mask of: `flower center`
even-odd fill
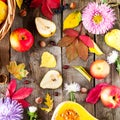
[[[93,19],[94,23],[99,24],[102,20],[103,19],[101,15],[99,14],[97,14],[93,16]]]

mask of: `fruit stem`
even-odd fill
[[[75,103],[76,100],[74,92],[71,91],[69,94],[69,99],[70,101],[74,101]]]

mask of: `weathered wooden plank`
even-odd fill
[[[67,58],[66,57],[66,50],[64,47],[62,50],[62,65],[65,66],[63,65],[67,65],[71,66],[70,68],[66,70],[67,69],[63,69],[63,73],[64,83],[70,83],[75,82],[79,83],[81,87],[85,87],[89,90],[93,85],[93,81],[89,82],[88,81],[84,76],[74,69],[73,70],[72,66],[81,66],[80,65],[84,67],[87,70],[89,70],[89,67],[92,60],[93,62],[93,56],[94,58],[93,54],[89,54],[88,60],[86,61],[84,61],[79,58],[76,59],[71,62],[68,62]],[[82,94],[79,92],[80,93],[75,93],[76,95],[77,102],[79,103],[87,109],[90,113],[94,115],[94,105],[89,104],[85,102],[85,99],[87,94]],[[88,2],[91,2],[88,0],[89,1],[78,0],[74,0],[74,2],[76,2],[77,5],[76,10],[81,10],[82,9],[86,6]],[[65,10],[63,14],[63,22],[64,20],[67,15],[73,11],[75,11],[75,10],[71,10],[71,9],[69,10]],[[72,0],[68,0],[65,2],[71,4],[69,3],[73,2]],[[68,100],[68,95],[66,96],[64,96],[64,100]],[[81,27],[77,27],[79,28],[76,28],[79,32],[80,28]],[[94,39],[94,36],[90,34],[89,35]],[[83,30],[86,34],[86,30],[85,32],[83,27]]]
[[[112,109],[104,107],[102,103],[101,102],[100,100],[96,105],[96,115],[98,119],[103,120],[118,120],[120,118],[119,114],[120,112],[120,108],[114,109]],[[109,83],[113,85],[119,86],[120,88],[119,82],[120,84],[119,80],[120,82],[120,78],[116,70],[115,69],[115,65],[110,65],[110,70],[111,68],[109,76],[103,80],[97,81],[99,80],[96,80],[96,84],[103,82]],[[100,45],[100,47],[104,53],[104,55],[100,56],[96,56],[95,59],[105,59],[106,61],[107,56],[113,49],[107,46],[104,41],[104,34],[103,36],[99,35],[96,36],[96,41],[98,45],[99,47]],[[115,25],[114,28],[118,28],[119,30],[119,11],[118,6],[112,8],[115,9],[116,17],[117,15],[117,20]],[[108,1],[111,2],[118,2],[115,0],[110,0],[112,1]],[[96,1],[98,2],[100,0]]]
[[[1,75],[5,74],[7,77],[8,82],[7,80],[8,83],[9,79],[9,74],[6,69],[6,65],[9,64],[9,56],[10,58],[9,53],[9,33],[7,34],[6,35],[0,42],[0,75]],[[7,84],[0,84],[0,97],[3,97],[6,90],[6,88]],[[2,83],[2,79],[0,76],[0,80]]]
[[[32,32],[34,36],[35,40],[33,47],[27,52],[22,53],[14,51],[15,50],[11,49],[11,60],[14,60],[18,62],[16,63],[25,63],[26,67],[26,68],[29,72],[29,76],[21,81],[17,81],[19,84],[18,88],[19,87],[23,86],[23,85],[23,81],[26,80],[26,79],[31,81],[31,83],[24,86],[31,87],[33,88],[33,91],[31,96],[27,99],[31,104],[32,105],[34,105],[38,107],[38,113],[39,118],[38,119],[46,120],[50,120],[52,115],[52,112],[49,114],[40,110],[41,105],[37,105],[35,102],[35,98],[40,97],[45,97],[46,93],[49,93],[54,99],[54,108],[56,108],[56,105],[62,101],[62,88],[61,88],[54,90],[44,90],[40,88],[40,82],[46,73],[46,72],[50,70],[51,69],[45,68],[40,68],[41,56],[44,51],[48,51],[54,55],[57,61],[57,65],[54,69],[58,70],[61,74],[61,48],[54,46],[46,45],[48,46],[44,48],[40,47],[40,41],[43,40],[48,44],[51,39],[57,43],[61,36],[61,28],[60,19],[61,19],[60,15],[55,15],[53,19],[57,27],[57,28],[56,32],[54,36],[50,38],[44,38],[39,35],[36,29],[35,23],[34,21],[36,16],[38,16],[44,17],[42,16],[41,16],[40,11],[39,9],[34,9],[29,11],[28,10],[28,14],[26,17],[22,18],[17,14],[19,11],[18,9],[16,12],[16,17],[14,23],[12,27],[12,30],[16,29],[14,28],[22,27],[26,28]],[[59,94],[59,96],[53,96],[54,92],[58,92]],[[28,119],[26,115],[24,116],[24,120]],[[13,76],[12,77],[13,79]]]

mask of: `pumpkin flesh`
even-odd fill
[[[86,108],[84,108],[79,104],[75,102],[69,101],[65,101],[67,102],[63,102],[58,105],[54,112],[51,120],[98,120],[88,112],[86,112],[88,111],[84,109]]]

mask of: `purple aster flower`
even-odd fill
[[[0,101],[0,120],[21,120],[23,117],[23,109],[22,105],[15,100],[13,100],[7,97],[8,98],[1,98]]]
[[[101,4],[103,3],[99,4],[94,2],[92,2],[88,4],[83,11],[82,16],[82,18],[83,24],[86,30],[89,30],[87,31],[93,34],[103,34],[105,33],[112,28],[114,24],[116,19],[114,11],[111,7],[106,4]]]

